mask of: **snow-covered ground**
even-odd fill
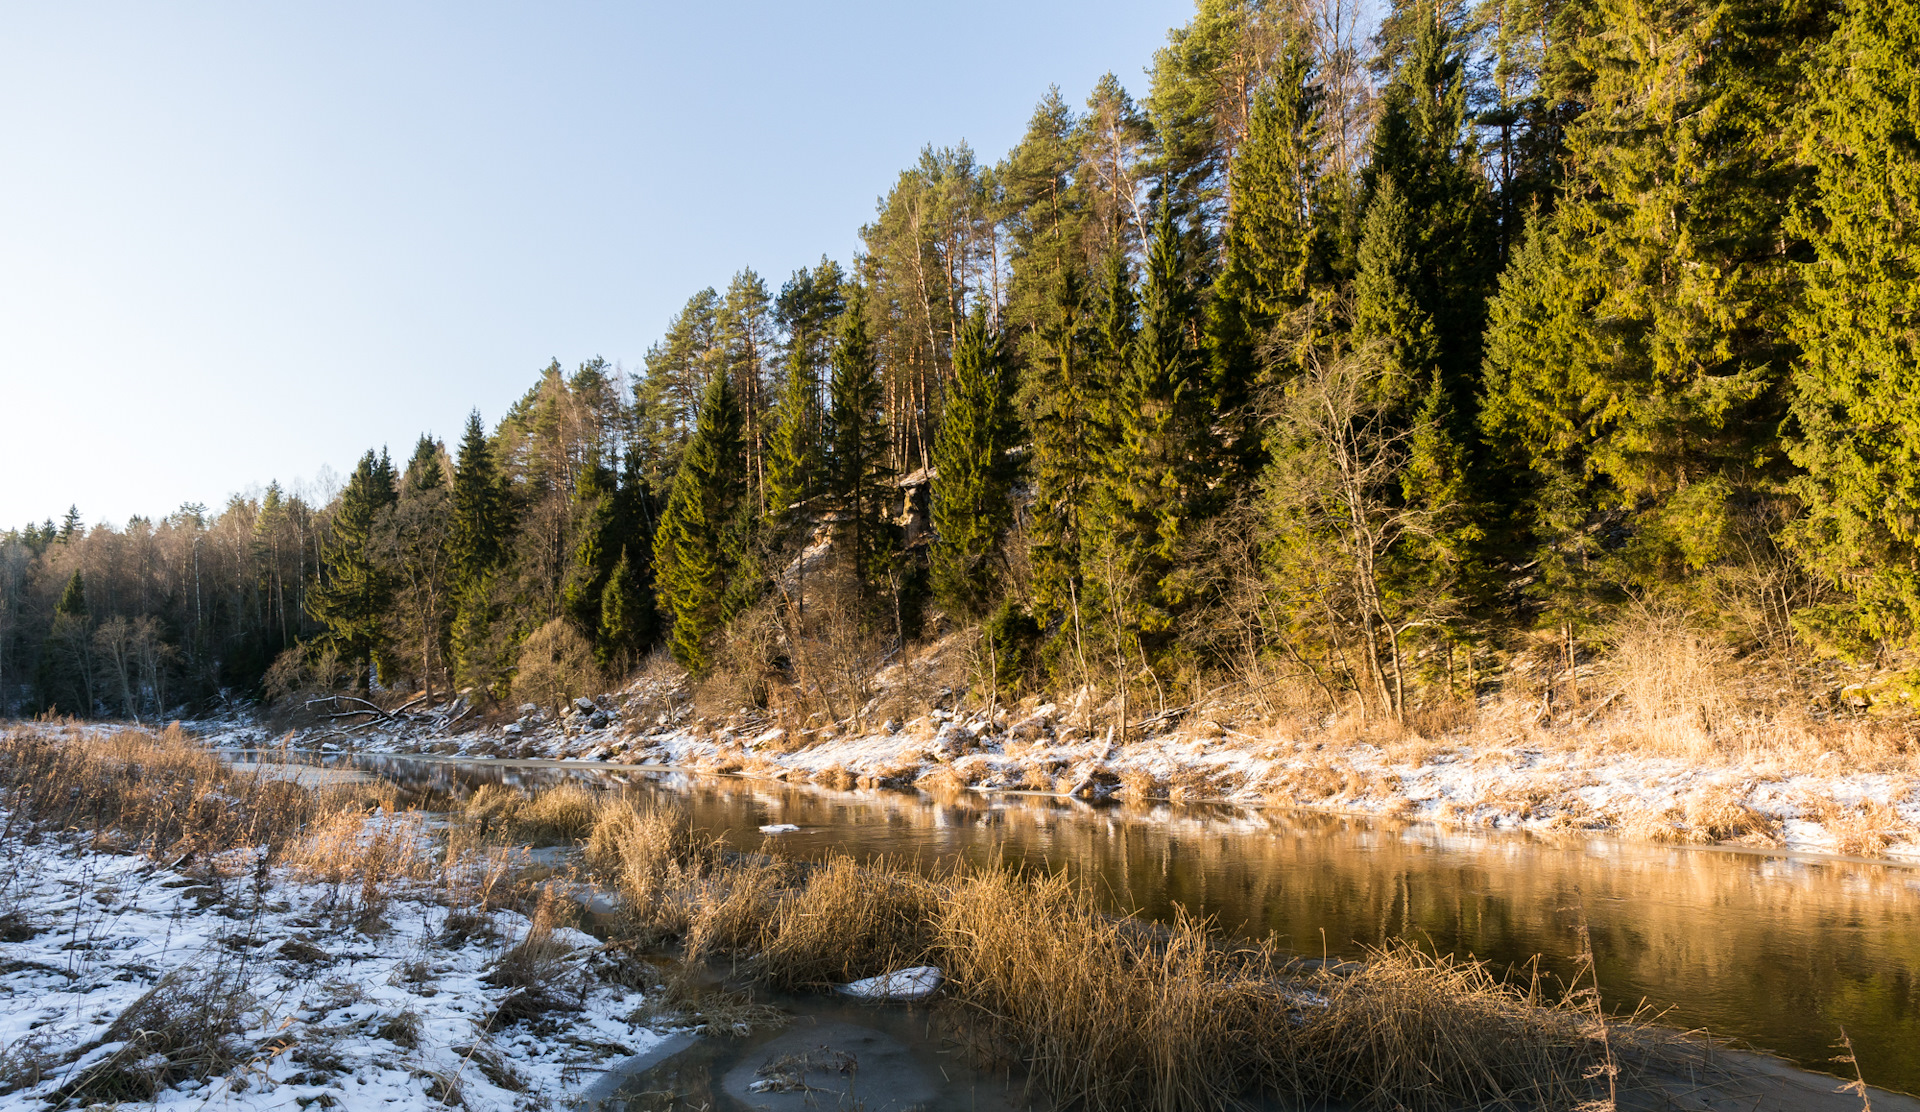
[[[296,877],[284,866],[260,871],[253,850],[171,869],[142,856],[104,851],[78,835],[23,836],[0,814],[11,835],[0,842],[0,928],[0,1091],[0,1110],[43,1108],[92,1079],[83,1102],[117,1099],[171,1109],[377,1109],[463,1103],[468,1110],[560,1108],[613,1063],[666,1037],[644,1024],[640,994],[593,974],[604,956],[591,936],[563,927],[553,929],[549,987],[533,996],[493,976],[501,957],[533,927],[524,915],[501,909],[475,916],[403,887],[374,918],[341,911],[359,892]]]

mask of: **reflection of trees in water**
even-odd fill
[[[1672,1006],[1669,1022],[1736,1034],[1810,1064],[1824,1063],[1837,1025],[1845,1024],[1876,1083],[1920,1090],[1920,1066],[1906,1048],[1920,1044],[1920,870],[1551,836],[1460,831],[1314,812],[1259,811],[1229,806],[1096,807],[1074,800],[965,793],[938,799],[906,793],[839,793],[763,781],[622,770],[362,758],[356,762],[408,787],[455,800],[490,781],[532,790],[571,779],[674,800],[689,808],[698,826],[726,834],[737,847],[815,858],[833,851],[943,867],[955,860],[1066,870],[1090,882],[1113,908],[1164,920],[1180,904],[1239,934],[1265,935],[1306,956],[1359,957],[1366,946],[1404,937],[1430,949],[1478,956],[1500,967],[1520,966],[1539,954],[1545,971],[1566,976],[1573,967],[1575,907],[1584,908],[1610,1007]],[[805,833],[765,839],[757,828],[772,821],[798,824]]]

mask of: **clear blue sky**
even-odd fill
[[[878,197],[925,143],[970,142],[985,161],[1004,154],[1051,83],[1076,104],[1108,69],[1139,97],[1153,52],[1192,9],[1185,0],[784,3],[62,3],[7,5],[0,31],[0,529],[58,515],[75,502],[90,523],[166,513],[188,500],[220,507],[232,491],[349,468],[363,449],[385,443],[403,455],[423,429],[451,439],[476,404],[492,422],[552,356],[571,366],[598,353],[634,369],[688,294],[750,265],[774,286],[824,253],[847,260]]]

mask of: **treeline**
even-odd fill
[[[629,667],[658,645],[695,671],[745,675],[744,697],[811,683],[836,715],[859,707],[858,672],[945,622],[978,631],[982,677],[990,683],[1166,692],[1218,682],[1303,685],[1385,715],[1469,689],[1523,635],[1548,634],[1571,655],[1630,600],[1676,609],[1742,645],[1859,654],[1911,643],[1920,614],[1920,408],[1914,342],[1919,10],[1833,0],[1399,0],[1364,43],[1347,0],[1206,0],[1156,57],[1143,101],[1105,77],[1080,108],[1052,91],[1002,162],[932,147],[891,186],[849,267],[824,260],[772,290],[750,270],[691,298],[633,379],[598,361],[545,376],[489,433],[476,415],[453,452],[426,438],[403,467],[371,452],[324,507],[279,492],[120,531],[52,525],[6,534],[0,555],[0,679],[15,704],[136,710],[175,693],[374,682],[486,688]]]

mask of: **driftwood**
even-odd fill
[[[329,704],[339,707],[348,704],[358,704],[318,716],[324,721],[332,723],[347,719],[361,720],[335,728],[343,734],[378,726],[388,726],[404,730],[417,729],[445,732],[472,713],[477,708],[470,704],[453,713],[449,713],[458,702],[448,704],[445,709],[423,711],[414,709],[429,697],[429,693],[423,693],[390,710],[364,698],[340,694],[329,695],[305,701],[308,708]]]

